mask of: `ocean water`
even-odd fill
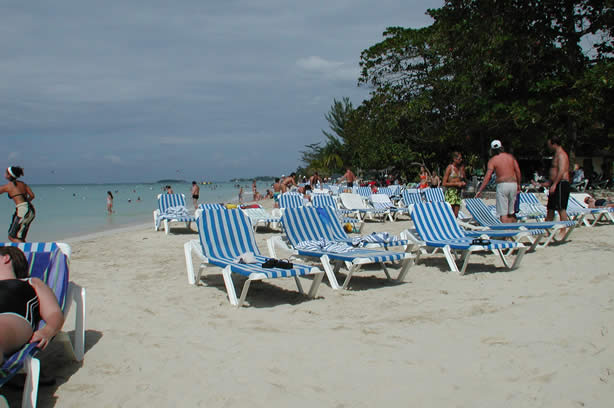
[[[153,212],[157,207],[157,195],[164,192],[164,184],[154,183],[131,184],[96,184],[84,185],[80,184],[52,185],[30,185],[35,195],[33,202],[37,215],[31,226],[27,238],[28,242],[45,241],[56,241],[103,231],[148,223],[153,227]],[[199,203],[218,202],[238,202],[238,189],[234,183],[224,182],[215,184],[201,185]],[[0,198],[0,240],[7,240],[7,233],[15,208],[14,203],[3,194]],[[185,194],[187,208],[192,210],[191,183],[172,183],[174,192]],[[106,211],[106,199],[107,191],[111,191],[114,197],[114,214],[108,215]],[[243,201],[250,201],[252,197],[251,183],[242,183],[244,190]],[[271,183],[257,183],[257,190],[262,193],[271,187]]]

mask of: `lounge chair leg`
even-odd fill
[[[389,272],[387,267],[384,262],[381,262],[380,264],[388,280],[392,280],[392,279]]]
[[[74,301],[76,306],[75,315],[75,331],[73,348],[73,352],[77,361],[82,361],[84,357],[85,327],[85,301],[86,297],[85,289],[80,286],[70,282],[69,285],[67,300],[69,302]],[[69,311],[69,308],[66,309],[66,315]]]
[[[314,298],[316,295],[319,287],[324,276],[324,272],[320,272],[314,276],[314,278],[307,296],[310,298]]]
[[[32,408],[36,407],[37,402],[38,386],[40,374],[40,362],[37,358],[31,357],[25,360],[24,364],[26,372],[26,379],[22,399],[22,408]]]
[[[353,264],[352,267],[348,268],[348,272],[346,277],[342,286],[342,289],[347,289],[349,284],[349,282],[354,273],[355,272],[360,269],[361,265],[359,264]]]
[[[333,290],[337,290],[341,289],[335,275],[335,271],[334,271],[332,266],[331,266],[329,257],[326,254],[319,258],[324,269],[330,284]]]
[[[463,262],[462,267],[459,272],[461,274],[459,275],[464,275],[466,273],[466,269],[468,265],[469,258],[472,252],[471,250],[468,250],[464,252],[463,257]]]
[[[234,306],[239,306],[239,302],[237,298],[236,293],[232,279],[230,266],[226,266],[222,271],[225,284],[230,303]],[[242,294],[242,298],[244,298],[244,292],[247,292],[244,286]],[[247,280],[246,285],[251,281]]]
[[[413,263],[414,263],[414,258],[410,258],[408,259],[404,259],[401,264],[401,269],[398,276],[397,275],[396,281],[403,281]]]
[[[299,277],[295,275],[294,278],[296,284],[299,292],[302,294],[304,294],[304,291],[301,283]]]
[[[184,245],[184,253],[186,262],[186,266],[189,284],[195,285],[196,281],[194,271],[192,256],[191,251],[192,245],[191,240],[190,242],[186,242]]]
[[[165,219],[164,222],[165,230],[165,234],[168,235],[169,233],[169,224],[168,220]]]
[[[457,265],[451,250],[451,248],[447,245],[442,248],[443,252],[450,268],[452,272],[460,273],[460,272]]]

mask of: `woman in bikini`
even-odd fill
[[[28,263],[23,253],[18,247],[0,247],[0,364],[4,361],[5,356],[11,354],[29,342],[39,342],[38,348],[44,349],[61,328],[64,321],[64,317],[53,292],[44,282],[37,278],[27,278]],[[41,318],[46,324],[42,329],[36,330]]]
[[[31,223],[35,217],[35,210],[31,202],[35,197],[34,193],[26,183],[16,180],[24,174],[23,169],[17,166],[9,166],[5,172],[5,178],[10,182],[0,187],[0,194],[7,193],[9,198],[13,200],[16,206],[16,210],[13,216],[11,224],[8,231],[8,239],[13,242],[25,242],[26,237]]]
[[[464,167],[462,164],[462,155],[458,152],[454,152],[452,156],[452,163],[446,168],[442,185],[446,187],[445,200],[451,205],[456,218],[459,212],[462,199],[461,191],[466,186],[465,177],[465,172]]]

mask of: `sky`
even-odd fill
[[[225,181],[236,177],[277,176],[297,169],[304,145],[325,141],[322,130],[330,130],[325,118],[334,100],[349,97],[355,107],[369,97],[370,88],[358,85],[360,52],[383,40],[385,27],[397,26],[417,28],[433,23],[425,10],[443,6],[443,0],[406,1],[322,0],[299,1],[275,0],[246,0],[116,1],[67,0],[55,2],[0,2],[0,166],[18,165],[24,168],[23,180],[29,183],[88,183],[151,182],[161,179]]]

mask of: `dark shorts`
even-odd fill
[[[192,195],[193,200],[194,199],[198,199],[199,197],[199,195]]]
[[[11,224],[8,231],[8,236],[12,238],[20,240],[25,241],[28,233],[31,222],[35,219],[35,211],[33,206],[28,202],[16,205],[16,210],[13,216]]]
[[[558,211],[567,209],[568,201],[570,193],[570,185],[569,181],[565,180],[561,180],[557,185],[554,193],[549,195],[547,205],[547,209],[552,210],[556,210]]]
[[[353,182],[347,182],[347,187],[352,188],[353,186]]]

